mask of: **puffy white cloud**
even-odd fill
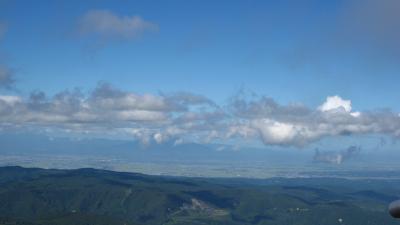
[[[295,133],[295,126],[292,124],[285,123],[273,121],[266,119],[262,120],[257,121],[259,122],[254,122],[254,126],[259,128],[265,140],[269,140],[275,141],[278,143],[286,142],[294,137]]]
[[[353,116],[355,117],[359,117],[361,114],[361,112],[355,111],[357,112],[352,112],[351,100],[345,100],[341,98],[342,97],[335,95],[337,96],[328,96],[326,100],[322,105],[318,107],[319,110],[323,112],[329,112],[327,111],[334,112],[340,112],[340,111],[348,113]]]
[[[318,109],[324,112],[332,110],[343,110],[346,112],[351,112],[352,107],[351,105],[351,101],[349,100],[343,100],[341,97],[337,96],[328,96],[326,100],[322,105],[318,107]]]
[[[306,138],[304,132],[304,127],[289,123],[275,121],[268,119],[261,119],[252,121],[252,126],[259,131],[262,138],[265,144],[276,144],[278,145],[295,143],[299,139]]]
[[[79,31],[81,35],[90,36],[94,36],[98,38],[105,39],[114,39],[112,38],[121,39],[130,39],[135,38],[141,35],[145,32],[150,31],[158,31],[158,25],[151,22],[145,20],[139,16],[121,16],[117,15],[110,11],[106,10],[90,10],[80,18],[79,23]]]

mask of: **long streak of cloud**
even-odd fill
[[[79,34],[83,36],[90,36],[104,41],[105,40],[115,39],[120,40],[128,40],[136,38],[140,36],[146,32],[157,31],[158,29],[158,25],[154,23],[145,20],[141,17],[136,15],[132,16],[120,16],[110,11],[106,10],[90,10],[79,19],[78,30]]]
[[[270,98],[262,97],[251,100],[237,97],[226,105],[220,106],[204,96],[183,92],[171,94],[139,94],[120,90],[108,84],[102,83],[87,96],[78,90],[61,92],[49,98],[42,92],[33,92],[27,99],[20,96],[0,96],[0,125],[3,130],[11,127],[15,129],[42,128],[42,129],[55,128],[72,132],[126,134],[138,139],[145,143],[153,141],[159,143],[171,140],[204,142],[217,140],[222,141],[235,139],[260,140],[267,145],[292,146],[302,147],[328,136],[334,136],[372,134],[382,134],[395,138],[400,138],[400,118],[398,114],[390,111],[378,111],[360,112],[352,110],[352,102],[337,96],[330,96],[317,108],[313,109],[300,104],[281,105]]]

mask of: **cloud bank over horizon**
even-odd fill
[[[274,146],[303,147],[327,137],[373,134],[385,135],[396,139],[400,137],[400,118],[398,113],[387,110],[379,110],[358,112],[352,109],[352,102],[336,95],[330,96],[316,108],[311,108],[299,103],[293,104],[281,105],[271,98],[264,96],[257,96],[249,97],[243,94],[232,97],[226,104],[219,105],[210,99],[201,95],[185,92],[150,94],[141,94],[120,90],[109,84],[103,82],[87,94],[79,89],[68,90],[60,92],[52,96],[47,96],[44,92],[34,91],[27,97],[16,95],[0,95],[0,129],[4,132],[15,130],[32,130],[50,133],[59,132],[74,134],[83,134],[91,136],[102,135],[118,138],[121,136],[134,138],[144,143],[161,143],[169,141],[173,141],[177,144],[188,142],[210,143],[215,142],[228,142],[233,140],[260,141],[266,145]]]

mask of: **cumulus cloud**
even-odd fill
[[[293,146],[301,147],[327,136],[355,135],[371,133],[381,133],[390,135],[393,137],[399,137],[400,131],[400,118],[396,113],[388,111],[384,111],[362,112],[352,111],[351,100],[345,100],[338,96],[330,96],[316,109],[311,109],[299,104],[283,106],[268,98],[262,97],[258,99],[248,100],[239,99],[232,102],[232,109],[240,125],[235,124],[235,129],[231,129],[229,133],[231,136],[256,137],[260,137],[263,142],[268,145]]]
[[[351,112],[352,110],[351,101],[342,99],[340,96],[328,96],[326,100],[322,105],[318,107],[319,110],[323,112],[336,111],[341,111],[341,110],[345,112],[350,113],[350,115],[355,116],[355,117],[360,116],[361,113],[359,112]]]
[[[158,29],[158,25],[154,23],[145,20],[141,17],[136,15],[130,16],[121,16],[107,10],[91,10],[86,13],[80,18],[78,28],[78,32],[83,36],[91,36],[100,39],[104,40],[113,39],[128,40],[136,38],[140,36],[146,32],[157,31]]]
[[[356,156],[361,152],[361,147],[357,146],[351,146],[346,149],[341,151],[328,151],[322,152],[318,149],[315,150],[315,153],[313,159],[314,162],[322,163],[335,164],[339,165],[348,160],[355,157]]]
[[[361,112],[353,111],[351,101],[343,99],[339,96],[330,96],[319,106],[313,109],[298,103],[286,105],[282,105],[267,97],[256,97],[251,99],[236,97],[226,105],[219,105],[204,96],[183,92],[168,94],[142,94],[120,90],[106,83],[102,83],[86,95],[78,89],[61,92],[52,96],[48,96],[44,93],[39,91],[33,92],[26,98],[19,96],[0,96],[0,125],[3,129],[12,127],[16,129],[57,129],[69,132],[75,132],[97,134],[127,135],[139,140],[145,144],[153,142],[158,143],[169,141],[180,143],[187,141],[204,142],[240,140],[260,140],[267,145],[290,146],[302,147],[326,137],[331,136],[374,134],[386,135],[395,138],[400,138],[400,119],[399,114],[391,111],[367,111]]]
[[[326,100],[322,105],[318,107],[319,110],[323,111],[338,110],[336,109],[347,111],[345,112],[350,112],[352,108],[351,105],[351,101],[349,100],[343,100],[341,97],[337,96],[328,96]]]

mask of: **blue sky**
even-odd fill
[[[7,68],[15,81],[12,88],[1,88],[0,94],[29,98],[31,91],[42,91],[49,97],[64,90],[79,87],[86,93],[97,89],[99,81],[110,83],[116,89],[139,94],[150,94],[158,96],[160,92],[168,94],[182,92],[204,96],[225,109],[230,99],[243,89],[272,99],[281,106],[299,104],[314,111],[327,100],[327,96],[339,96],[341,100],[351,100],[351,112],[387,109],[394,115],[400,110],[398,103],[400,96],[398,90],[400,49],[397,41],[400,36],[400,19],[396,12],[400,5],[396,0],[375,1],[371,0],[363,1],[352,0],[322,1],[313,0],[295,1],[97,1],[28,1],[0,0],[0,23],[4,26],[0,41],[0,64]],[[133,28],[121,22],[135,17],[140,18],[143,27]],[[360,131],[360,133],[398,135],[395,128],[391,131]],[[101,31],[102,21],[116,19],[118,28],[108,26]],[[328,132],[320,136],[337,136]],[[201,107],[197,103],[187,108]],[[263,140],[267,144],[275,143]],[[44,122],[41,127],[48,127]]]

